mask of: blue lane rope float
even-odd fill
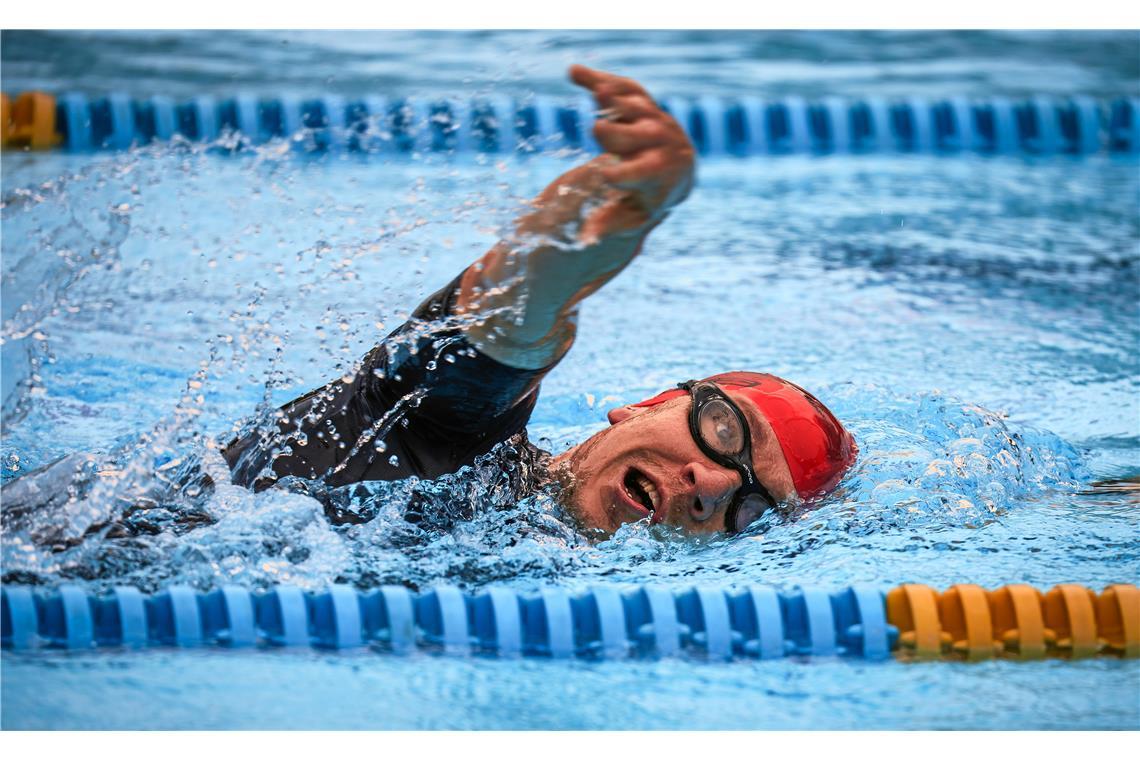
[[[589,96],[563,102],[545,95],[518,101],[502,94],[474,100],[323,96],[261,98],[247,93],[220,99],[206,94],[180,103],[166,96],[134,99],[121,92],[93,98],[78,93],[22,93],[11,108],[5,95],[4,148],[62,148],[72,151],[115,150],[180,138],[209,144],[228,134],[228,151],[278,138],[291,139],[296,149],[311,152],[529,152],[567,148],[598,152],[591,128],[595,112]],[[1116,154],[1140,154],[1140,98],[1039,97],[929,100],[923,97],[808,100],[794,95],[771,100],[751,96],[729,99],[706,96],[697,98],[665,97],[660,103],[679,121],[703,155],[726,155],[867,153],[1084,155],[1105,151]]]
[[[1046,656],[1077,658],[1101,654],[1140,657],[1140,590],[1129,584],[1108,585],[1099,595],[1076,584],[1061,584],[1044,594],[1020,583],[989,591],[972,584],[958,584],[941,593],[917,583],[887,589],[865,584],[834,590],[809,585],[786,591],[764,586],[671,589],[656,585],[629,587],[602,585],[572,592],[555,586],[524,594],[500,586],[469,594],[446,584],[415,593],[397,585],[362,591],[340,584],[314,592],[283,584],[258,593],[233,585],[202,593],[178,584],[149,595],[124,586],[98,596],[70,583],[50,590],[9,585],[2,590],[2,643],[10,650],[169,647],[370,649],[400,653],[422,650],[454,655],[607,659],[692,655],[712,661],[753,658],[836,657],[979,660],[994,657],[1030,659]]]

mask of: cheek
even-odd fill
[[[563,483],[563,500],[568,509],[583,523],[589,527],[612,530],[610,513],[613,505],[607,504],[604,471],[599,465],[603,459],[601,455],[604,444],[600,437],[588,441],[581,445],[572,458],[568,471],[560,478]]]
[[[614,515],[614,506],[608,502],[605,490],[599,487],[598,483],[590,483],[576,492],[574,510],[578,519],[587,527],[601,530],[612,533],[617,527]]]
[[[577,446],[570,458],[570,470],[575,477],[584,476],[595,468],[596,463],[601,459],[597,449],[604,447],[609,428],[596,434]]]
[[[606,428],[600,431],[579,446],[573,460],[573,465],[577,473],[585,480],[592,480],[614,470],[631,450],[636,449],[641,438],[633,421]]]

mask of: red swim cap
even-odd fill
[[[723,389],[736,391],[744,395],[760,409],[770,423],[788,464],[797,493],[803,500],[824,494],[837,484],[846,470],[855,460],[857,449],[854,439],[828,409],[812,395],[795,384],[770,374],[749,372],[728,372],[705,378],[707,382],[714,382]],[[672,389],[632,406],[650,407],[687,394],[685,389]]]

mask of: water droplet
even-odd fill
[[[437,366],[436,361],[432,360],[426,363],[426,368],[428,371],[432,371],[436,370]]]
[[[388,460],[389,465],[394,467],[398,466],[399,462],[397,455],[391,455]]]
[[[383,452],[386,451],[387,445],[384,440],[377,440],[374,444],[374,448],[379,452]]]

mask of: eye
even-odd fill
[[[746,530],[751,523],[758,519],[770,508],[770,504],[759,494],[752,494],[745,499],[738,509],[731,525],[725,525],[728,532],[737,533]]]
[[[733,455],[741,453],[744,447],[744,432],[741,421],[734,411],[722,400],[714,399],[702,407],[698,420],[701,437],[708,446],[720,454]]]

